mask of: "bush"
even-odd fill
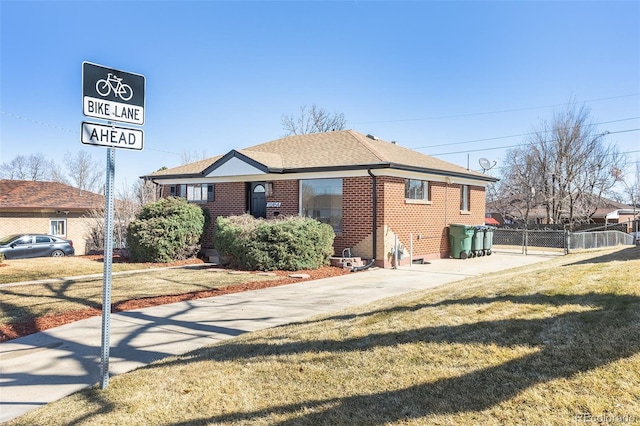
[[[167,262],[186,259],[196,256],[200,249],[200,241],[204,230],[205,216],[201,207],[189,203],[183,198],[167,198],[145,205],[128,227],[127,238],[127,245],[131,260],[138,262]]]
[[[256,219],[249,215],[227,217],[218,217],[216,221],[215,234],[216,247],[225,262],[232,267],[242,269],[267,271],[274,270],[284,270],[293,271],[305,269],[316,269],[329,264],[333,249],[332,245],[335,235],[331,226],[319,222],[311,218],[293,217],[280,220],[270,221]]]

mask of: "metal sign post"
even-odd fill
[[[113,252],[113,225],[114,203],[114,196],[113,183],[115,175],[115,148],[107,148],[106,182],[105,193],[105,228],[104,251],[103,305],[102,314],[102,340],[101,345],[102,349],[101,358],[101,389],[105,389],[108,385],[109,381],[109,361],[110,339],[111,293],[112,264]]]
[[[113,249],[114,185],[115,167],[115,148],[143,150],[143,131],[139,129],[116,127],[114,122],[122,122],[143,126],[145,117],[145,90],[146,80],[143,75],[123,71],[88,62],[82,62],[82,96],[83,112],[85,116],[108,120],[108,124],[81,122],[81,140],[83,144],[107,147],[105,199],[104,273],[103,284],[101,359],[101,389],[108,387],[109,377],[110,327],[111,317],[111,288]]]

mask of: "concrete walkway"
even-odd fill
[[[557,254],[531,254],[526,256],[516,253],[496,252],[490,256],[464,260],[454,259],[439,259],[424,265],[405,266],[398,269],[376,269],[347,275],[252,291],[177,303],[112,314],[111,321],[110,370],[111,376],[123,373],[171,355],[177,355],[249,332],[293,322],[417,290],[424,290],[469,277],[544,261]],[[101,317],[94,317],[0,344],[0,422],[9,420],[38,407],[100,382],[101,359]]]

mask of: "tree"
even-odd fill
[[[281,125],[286,132],[286,136],[325,132],[332,131],[345,130],[346,120],[343,113],[336,113],[332,114],[314,104],[308,110],[306,106],[300,107],[300,111],[298,117],[282,115]]]
[[[94,192],[98,192],[102,185],[104,174],[104,167],[100,167],[99,163],[93,159],[87,151],[81,150],[74,155],[67,151],[65,157],[68,174],[74,186],[82,190]]]
[[[186,150],[186,149],[181,152],[180,157],[180,161],[181,165],[184,165],[198,161],[203,160],[207,158],[206,151],[205,149],[197,150],[198,149]]]
[[[11,162],[0,164],[0,177],[7,179],[18,180],[40,181],[55,180],[51,178],[54,174],[55,164],[52,160],[47,160],[41,152],[27,156],[21,155],[16,156]]]
[[[505,163],[505,187],[520,194],[520,199],[529,197],[529,193],[535,194],[535,199],[529,200],[545,209],[547,223],[568,223],[570,228],[577,223],[589,221],[602,197],[609,193],[620,178],[612,170],[625,167],[624,158],[613,145],[605,143],[607,132],[601,132],[591,123],[589,109],[583,105],[579,106],[572,100],[565,109],[555,114],[551,122],[543,121],[537,130],[533,132],[525,145],[508,152]]]

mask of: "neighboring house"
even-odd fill
[[[105,209],[105,199],[102,195],[78,189],[61,183],[53,182],[10,180],[0,180],[0,236],[22,233],[40,233],[54,235],[73,240],[75,251],[78,255],[86,254],[89,231],[91,220],[87,217],[91,211]]]
[[[626,225],[626,232],[632,232],[636,226],[634,223],[640,219],[640,207],[636,207],[604,198],[600,198],[597,202],[597,206],[589,218],[589,223],[596,225],[605,225],[622,224]],[[490,206],[487,209],[487,216],[496,219],[501,223],[515,223],[522,222],[524,207],[517,208],[517,204],[510,205],[502,199],[494,205],[503,207],[504,212],[499,213]],[[547,213],[545,208],[541,206],[536,206],[531,208],[528,215],[530,223],[543,225],[547,223]]]
[[[592,222],[599,224],[627,224],[627,232],[635,231],[635,227],[633,225],[634,221],[638,221],[640,218],[640,208],[606,199],[603,199],[600,205],[596,210],[592,217]]]
[[[485,224],[485,186],[496,179],[382,140],[350,130],[333,132],[291,136],[243,149],[232,150],[226,154],[178,167],[159,171],[142,177],[161,186],[162,196],[179,196],[200,204],[209,211],[213,222],[217,217],[248,213],[256,217],[271,218],[294,215],[310,216],[331,225],[335,231],[334,250],[336,256],[340,256],[349,247],[352,255],[375,261],[378,266],[391,266],[395,236],[403,248],[402,263],[409,263],[409,248],[413,247],[413,259],[431,259],[449,256],[448,225],[452,223],[476,225]],[[202,248],[214,248],[212,225],[205,234]]]

